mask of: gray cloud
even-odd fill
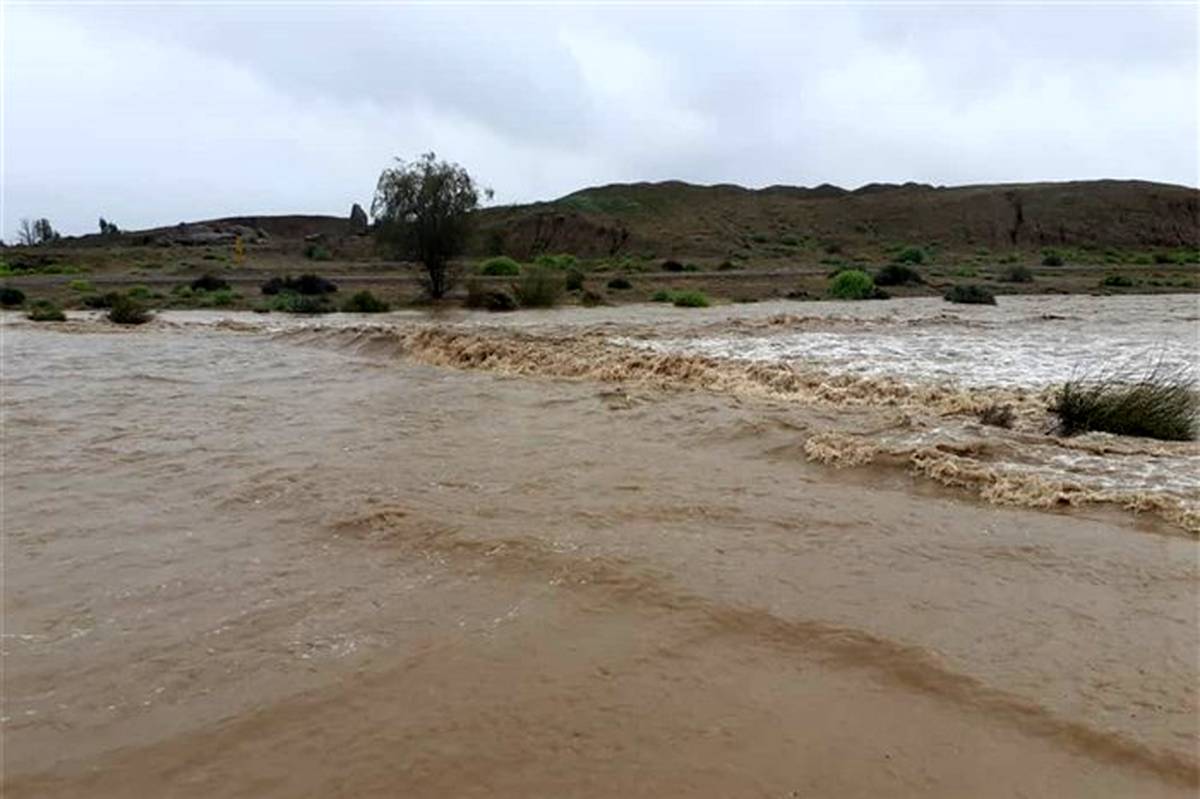
[[[4,42],[5,156],[3,235],[10,237],[20,216],[46,216],[67,232],[89,232],[100,214],[133,228],[229,213],[345,212],[352,201],[368,202],[375,178],[393,155],[411,157],[430,148],[465,165],[506,202],[551,198],[592,183],[677,178],[699,182],[859,184],[876,180],[954,183],[1115,177],[1197,184],[1197,11],[1187,7],[711,6],[245,6],[28,6],[8,7]]]

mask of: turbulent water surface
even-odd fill
[[[1146,353],[1183,364],[1195,358],[1196,306],[1190,297],[1010,299],[997,308],[953,308],[933,301],[739,306],[693,311],[645,306],[492,316],[404,314],[312,320],[238,314],[165,314],[143,329],[117,330],[89,315],[44,327],[8,315],[3,326],[5,796],[717,795],[808,796],[1191,796],[1198,786],[1196,447],[1100,435],[1055,437],[1045,398],[1062,376],[1104,352]],[[1001,401],[1017,413],[1011,431],[980,425],[974,412]]]

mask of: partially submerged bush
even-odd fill
[[[966,304],[981,304],[996,305],[995,296],[985,287],[975,284],[955,285],[943,296],[945,300],[953,303]]]
[[[702,291],[694,290],[675,291],[672,300],[673,304],[677,307],[689,307],[694,308],[710,306],[710,300]]]
[[[617,277],[608,281],[607,288],[615,290],[628,290],[633,288],[633,284],[626,278],[622,277]]]
[[[594,307],[607,304],[604,298],[600,293],[589,290],[585,290],[580,297],[580,304],[585,307]]]
[[[650,300],[652,302],[665,303],[672,302],[674,298],[673,292],[663,289],[657,291],[651,295]]]
[[[139,325],[150,321],[152,317],[148,310],[138,299],[128,295],[118,295],[108,311],[107,318],[116,324],[129,325]]]
[[[42,299],[34,302],[30,308],[27,317],[29,320],[37,322],[54,321],[65,321],[66,318],[64,313],[56,304],[49,300]]]
[[[1014,265],[1008,267],[1000,273],[999,278],[1001,282],[1020,283],[1026,283],[1033,282],[1034,278],[1032,270],[1025,266],[1021,265]]]
[[[551,307],[556,304],[564,288],[564,280],[560,271],[551,267],[535,265],[525,271],[513,287],[517,300],[522,307]]]
[[[1129,373],[1124,374],[1102,373],[1094,377],[1079,377],[1071,379],[1056,392],[1051,409],[1058,418],[1062,434],[1071,435],[1086,431],[1096,431],[1166,440],[1192,440],[1196,438],[1196,425],[1200,404],[1195,378],[1186,367],[1170,367],[1159,361],[1143,374]]]
[[[280,277],[273,277],[261,285],[261,290],[264,295],[274,295],[286,292],[290,292],[303,295],[316,296],[337,292],[336,284],[325,278],[311,273],[307,273],[295,278],[290,276]]]
[[[1134,283],[1132,279],[1123,275],[1108,275],[1102,279],[1100,285],[1104,287],[1133,287]]]
[[[478,270],[481,275],[494,276],[516,276],[520,274],[521,270],[520,264],[512,258],[505,256],[497,256],[484,261]]]
[[[344,304],[342,310],[351,313],[381,313],[389,311],[390,307],[388,303],[376,297],[368,290],[362,290],[351,296]]]
[[[885,286],[897,286],[909,284],[924,284],[924,279],[916,270],[902,264],[888,264],[879,270],[874,277],[874,285]]]
[[[978,412],[978,420],[985,425],[1000,427],[1006,429],[1011,428],[1015,419],[1015,414],[1011,404],[992,404]]]
[[[210,274],[206,274],[190,282],[190,288],[194,291],[206,291],[210,292],[230,289],[229,283],[221,278]]]
[[[14,307],[22,305],[26,298],[24,292],[16,288],[4,286],[6,287],[0,287],[0,306],[7,307]]]
[[[829,291],[832,296],[839,299],[852,300],[870,299],[875,293],[874,282],[870,275],[860,270],[851,269],[838,272],[831,281]]]

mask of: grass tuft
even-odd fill
[[[1197,431],[1196,424],[1200,403],[1195,378],[1187,368],[1169,366],[1160,360],[1144,372],[1108,373],[1072,378],[1055,393],[1051,411],[1058,417],[1061,434],[1068,435],[1089,431],[1099,431],[1122,435],[1145,437],[1163,440],[1195,440]]]

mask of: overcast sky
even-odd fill
[[[676,179],[749,185],[920,181],[945,184],[1121,177],[1198,185],[1197,6],[1010,5],[572,6],[225,4],[203,5],[5,5],[3,38],[3,239],[12,240],[20,217],[47,216],[64,233],[92,232],[101,214],[128,229],[231,214],[347,213],[353,201],[368,207],[376,178],[394,155],[410,158],[430,149],[465,166],[504,203],[553,198],[585,186],[620,181]]]

